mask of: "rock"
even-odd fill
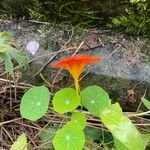
[[[87,72],[88,75],[84,77],[81,81],[81,89],[90,85],[99,85],[106,90],[109,94],[111,99],[115,101],[119,101],[121,105],[127,104],[124,108],[126,110],[136,110],[138,106],[141,97],[145,92],[147,87],[147,92],[146,97],[150,98],[149,92],[150,88],[150,44],[149,39],[140,37],[136,39],[132,37],[128,37],[125,35],[108,30],[103,30],[95,29],[86,33],[84,32],[74,36],[72,36],[72,28],[65,24],[59,25],[54,27],[50,24],[46,25],[42,24],[28,22],[24,23],[20,23],[16,24],[13,23],[13,29],[10,24],[6,26],[6,29],[12,32],[13,37],[16,42],[16,47],[25,51],[25,48],[28,42],[33,41],[37,41],[39,44],[39,48],[34,56],[28,53],[30,60],[40,57],[40,59],[33,61],[29,68],[23,74],[23,81],[26,81],[31,78],[30,82],[36,85],[40,85],[45,82],[41,79],[39,75],[35,77],[33,76],[54,56],[49,54],[55,52],[56,52],[69,41],[69,43],[65,46],[69,49],[68,45],[74,45],[71,47],[77,47],[80,43],[84,41],[89,48],[79,50],[78,54],[89,54],[95,56],[100,56],[104,59],[100,62],[86,67],[84,76]],[[49,64],[42,72],[45,78],[51,83],[52,83],[54,77],[57,73],[57,70],[51,70]],[[60,81],[56,83],[57,89],[66,85],[67,81],[69,87],[73,82],[65,71],[64,74]],[[126,98],[128,91],[133,90],[134,86],[136,87],[134,93],[135,91],[136,98],[134,98],[134,103],[130,103],[128,106],[128,100]],[[52,60],[53,61],[57,60],[72,54],[75,50],[69,53],[65,51],[56,55]],[[40,56],[45,55],[44,58]],[[3,24],[3,30],[5,29]]]

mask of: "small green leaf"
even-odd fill
[[[48,128],[40,133],[39,136],[40,139],[42,143],[41,142],[40,150],[47,150],[51,149],[52,150],[53,149],[52,142],[54,136],[58,129],[54,127],[49,127],[51,128]]]
[[[4,44],[5,43],[0,42],[0,53],[5,53],[8,49],[8,45]]]
[[[92,86],[85,88],[81,93],[81,97],[83,106],[85,106],[88,110],[88,111],[97,116],[99,116],[100,113],[104,108],[109,106],[110,102],[110,100],[107,92],[100,87],[98,86]]]
[[[101,130],[97,128],[87,127],[84,129],[84,132],[86,136],[86,138],[92,139],[94,142],[97,141],[99,141],[102,136],[102,134]]]
[[[73,123],[74,122],[70,122],[68,123],[61,129],[57,132],[53,140],[53,145],[55,149],[56,150],[83,150],[83,148],[85,141],[85,136],[83,130],[81,130],[81,129],[78,125]]]
[[[75,112],[72,114],[71,121],[72,122],[77,123],[80,127],[81,125],[81,129],[84,129],[86,125],[86,118],[84,114],[80,112]]]
[[[11,47],[9,50],[9,51],[13,58],[17,61],[20,66],[26,66],[27,64],[27,55],[23,52]]]
[[[45,87],[41,86],[39,87],[34,87],[28,90],[23,96],[21,100],[20,110],[21,114],[22,117],[28,119],[32,121],[35,121],[42,117],[46,114],[46,112],[48,109],[50,99],[50,95],[49,90]]]
[[[145,100],[145,97],[141,97],[141,99],[143,103],[145,106],[146,107],[150,110],[150,100],[149,102],[146,98]]]
[[[0,61],[6,60],[5,61],[5,68],[6,72],[8,72],[13,78],[14,73],[13,75],[13,69],[14,69],[12,61],[12,59],[15,59],[21,67],[22,66],[26,66],[27,64],[27,55],[24,53],[12,47],[11,44],[10,33],[8,32],[1,32],[0,35]]]
[[[7,43],[8,44],[9,43],[10,45],[11,42],[10,37],[11,39],[11,35],[10,32],[4,31],[0,33],[0,42]]]
[[[78,107],[80,103],[80,99],[79,95],[77,95],[76,91],[74,89],[70,88],[65,88],[61,90],[56,93],[53,98],[53,107],[55,111],[61,114],[71,111]]]
[[[23,133],[22,133],[13,144],[10,149],[11,150],[27,150],[27,138],[25,134]]]
[[[12,58],[11,59],[11,54],[8,52],[6,52],[5,57],[5,68],[6,72],[7,72],[12,76],[14,75],[13,68],[14,70],[13,64],[11,60]]]
[[[140,133],[133,124],[130,119],[125,116],[122,112],[122,111],[118,103],[116,103],[109,106],[109,107],[104,109],[100,115],[102,121],[107,128],[108,128],[115,138],[116,138],[122,143],[130,150],[144,150],[145,148],[145,146]]]

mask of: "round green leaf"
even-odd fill
[[[80,112],[75,112],[72,114],[71,121],[72,122],[76,123],[81,127],[82,131],[85,127],[86,125],[86,118],[84,114]]]
[[[56,150],[82,150],[85,142],[85,136],[83,130],[81,130],[81,129],[78,125],[73,123],[74,122],[70,122],[66,124],[63,128],[58,131],[53,140],[53,145],[55,149]]]
[[[41,144],[40,149],[43,150],[50,150],[48,149],[53,150],[53,148],[52,141],[54,136],[58,129],[55,127],[50,127],[40,132],[38,136],[39,136]]]
[[[61,114],[71,111],[78,107],[80,103],[80,99],[79,95],[77,95],[76,91],[74,89],[70,88],[65,88],[61,90],[56,93],[53,98],[53,107],[55,111]]]
[[[23,96],[21,100],[20,110],[21,114],[22,117],[28,119],[32,121],[35,121],[42,117],[46,114],[46,112],[48,109],[50,99],[50,95],[49,90],[45,87],[41,86],[39,87],[34,87],[28,90]]]
[[[99,116],[100,112],[105,108],[109,106],[110,102],[110,100],[107,92],[100,87],[98,86],[90,86],[86,88],[81,92],[82,105],[88,109],[88,111],[97,116]]]

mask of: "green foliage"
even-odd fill
[[[13,144],[10,149],[11,150],[27,150],[27,138],[25,134],[23,133],[22,133]]]
[[[54,0],[48,1],[50,0],[32,0],[32,6],[31,4],[29,8],[28,6],[28,11],[30,15],[33,19],[37,19],[41,21],[51,21],[57,23],[59,23],[63,21],[70,22],[74,25],[88,25],[97,26],[100,24],[105,24],[104,20],[108,19],[111,16],[113,16],[118,12],[119,15],[119,9],[117,8],[123,7],[124,0],[110,0],[93,0],[95,1],[88,0],[62,0],[60,1]]]
[[[12,77],[14,74],[13,69],[13,67],[14,69],[13,64],[11,60],[11,56],[9,52],[6,52],[5,55],[4,60],[5,58],[5,69]]]
[[[114,136],[114,141],[116,150],[129,150],[125,145],[116,138]]]
[[[119,140],[122,144],[130,150],[144,150],[145,148],[145,146],[142,138],[140,133],[132,123],[129,118],[128,118],[123,114],[121,109],[118,103],[116,103],[111,105],[105,109],[104,109],[100,115],[100,117],[105,126],[106,126],[113,135],[113,136]]]
[[[102,122],[108,129],[112,134],[114,138],[114,142],[115,144],[116,150],[144,150],[146,146],[150,139],[150,135],[144,135],[139,132],[129,118],[124,115],[121,108],[118,103],[112,104],[111,103],[107,92],[98,86],[91,86],[84,89],[81,93],[82,104],[92,113],[96,116],[100,117]],[[60,129],[56,133],[56,129],[51,128],[46,131],[41,132],[39,137],[43,142],[48,141],[52,141],[55,150],[82,150],[85,142],[85,135],[94,143],[88,147],[96,147],[97,145],[95,142],[100,140],[102,137],[103,146],[108,148],[104,142],[112,142],[112,135],[106,138],[104,132],[91,129],[88,128],[88,132],[86,125],[86,118],[83,112],[72,112],[71,120]],[[44,87],[34,87],[27,91],[22,98],[20,107],[21,115],[25,118],[34,121],[44,116],[48,108],[50,96],[48,89]],[[63,113],[67,112],[72,111],[77,108],[80,104],[80,97],[73,88],[64,88],[59,91],[55,94],[53,98],[53,102],[54,110],[59,113]],[[52,145],[49,143],[41,147],[43,149],[47,149],[51,147],[52,150]],[[56,134],[52,140],[55,131]],[[109,138],[109,141],[105,140]],[[88,146],[87,142],[85,146]]]
[[[85,88],[81,93],[82,105],[86,107],[90,113],[94,114],[95,116],[99,116],[100,112],[105,108],[109,106],[110,102],[110,100],[107,92],[100,87],[98,86],[92,86]]]
[[[44,21],[51,20],[52,20],[55,22],[68,21],[74,24],[87,24],[94,21],[99,19],[97,16],[97,11],[96,11],[93,9],[91,7],[88,3],[92,3],[89,1],[80,1],[72,0],[68,1],[64,0],[60,1],[52,0],[51,1],[47,0],[44,1],[40,0],[34,0],[34,5],[31,5],[29,9],[29,13],[32,18]]]
[[[144,144],[145,145],[147,145],[150,141],[150,134],[141,134]]]
[[[0,55],[2,53],[3,54],[7,52],[5,51],[8,51],[10,47],[11,42],[10,39],[11,41],[10,37],[10,33],[5,31],[4,31],[0,33]]]
[[[71,111],[72,111],[80,105],[80,99],[79,95],[77,95],[76,91],[74,89],[70,88],[66,88],[62,89],[55,94],[53,98],[53,107],[55,111],[61,114]]]
[[[50,99],[50,94],[47,88],[42,86],[40,87],[34,87],[28,90],[23,96],[21,100],[20,111],[22,117],[28,119],[32,121],[35,121],[39,119],[45,115],[47,110],[48,110],[49,103]]]
[[[124,0],[93,0],[95,1],[87,0],[51,0],[1,0],[0,5],[1,6],[0,10],[0,14],[6,14],[9,16],[25,17],[24,16],[32,18],[37,20],[56,23],[60,23],[63,21],[70,22],[75,25],[93,26],[106,25],[107,21],[109,21],[111,17],[115,17],[114,19],[112,19],[113,27],[120,27],[124,29],[129,33],[132,34],[145,35],[149,35],[150,33],[149,29],[150,25],[150,0],[132,0],[128,1]],[[122,15],[118,17],[115,16],[122,14]]]
[[[85,136],[83,131],[78,125],[73,122],[68,122],[64,127],[57,132],[53,140],[53,145],[55,149],[56,150],[82,150],[85,142]]]
[[[122,15],[118,17],[113,18],[112,21],[113,25],[112,26],[116,27],[120,27],[124,28],[126,32],[130,34],[145,35],[150,35],[150,29],[149,31],[150,25],[150,1],[148,0],[130,0],[131,6],[131,7],[126,8],[126,14]]]
[[[33,5],[32,5],[28,8],[28,12],[29,12],[31,18],[39,20],[44,20],[42,21],[46,20],[45,21],[49,18],[47,16],[43,14],[44,9],[43,8],[41,3],[39,3],[41,2],[37,0],[33,0]]]
[[[101,142],[100,145],[106,149],[110,146],[106,143],[111,143],[115,144],[116,150],[144,150],[146,146],[150,139],[150,135],[148,134],[144,135],[140,133],[128,117],[124,115],[120,106],[118,103],[112,104],[108,94],[105,90],[98,86],[91,86],[86,88],[78,95],[74,89],[70,88],[66,88],[62,89],[55,93],[53,97],[53,107],[55,111],[61,114],[69,112],[72,112],[71,120],[65,124],[62,128],[57,131],[55,128],[50,128],[45,131],[41,132],[39,136],[42,142],[48,141],[53,143],[53,148],[50,142],[40,148],[45,149],[49,148],[57,150],[82,150],[84,147],[84,143],[86,147],[95,149],[97,147],[101,147],[95,142]],[[22,116],[27,119],[34,121],[44,116],[48,108],[50,98],[50,94],[47,88],[42,86],[40,87],[34,87],[28,90],[24,95],[21,100],[20,111]],[[89,112],[100,118],[102,122],[109,131],[109,135],[105,136],[106,134],[104,130],[99,131],[88,128],[88,131],[87,131],[85,114],[83,112],[83,107],[87,108]],[[81,112],[74,112],[75,109],[81,105]],[[86,140],[91,142],[89,145],[87,141],[85,144],[85,134],[87,136]],[[146,104],[149,108],[149,104],[146,99]],[[142,101],[143,99],[145,103],[145,98],[142,97]]]
[[[75,124],[79,125],[81,128],[82,129],[84,129],[86,125],[86,118],[84,114],[80,112],[75,112],[72,114],[71,121],[72,122]]]
[[[99,146],[95,146],[95,143],[99,144],[99,143],[103,145],[104,147],[108,145],[110,149],[114,146],[114,142],[113,142],[114,140],[112,134],[109,132],[108,132],[105,130],[97,128],[91,127],[86,126],[84,130],[85,136],[88,142],[90,140],[92,144],[92,145],[87,144],[91,147],[91,145],[94,149],[94,147],[98,147]]]
[[[4,32],[6,31],[0,33],[0,61],[5,61],[5,70],[12,76],[14,75],[13,70],[14,69],[12,61],[13,59],[17,61],[17,63],[21,66],[27,66],[27,57],[25,53],[16,49],[17,48],[12,47],[11,42],[11,36],[9,32]]]
[[[96,128],[89,127],[85,127],[84,131],[86,136],[86,138],[92,139],[92,141],[95,141],[93,142],[98,141],[101,139],[102,135],[102,134],[101,130],[100,130]]]
[[[150,101],[148,101],[145,97],[141,97],[141,99],[144,105],[150,110]]]
[[[4,15],[5,14],[9,16],[11,15],[11,16],[15,17],[19,17],[28,16],[27,9],[28,6],[29,8],[29,5],[32,5],[32,0],[1,0],[0,3],[0,7],[1,5],[0,10],[0,15]]]
[[[41,145],[43,146],[40,146],[40,150],[47,150],[51,149],[52,150],[53,148],[52,142],[54,135],[57,131],[58,129],[54,127],[49,127],[51,128],[48,128],[40,133],[39,136],[40,139],[42,143],[46,143]]]

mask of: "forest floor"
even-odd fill
[[[12,41],[17,48],[27,52],[29,59],[29,67],[27,70],[23,70],[16,65],[14,71],[16,76],[12,79],[5,71],[4,62],[1,62],[0,67],[0,150],[8,150],[17,137],[23,132],[27,135],[29,142],[29,150],[50,149],[47,147],[52,147],[52,138],[57,130],[69,119],[65,115],[60,115],[53,111],[52,107],[50,107],[46,115],[41,119],[35,122],[32,122],[21,118],[19,109],[21,97],[28,89],[37,85],[46,85],[49,89],[53,88],[56,91],[65,85],[72,86],[72,81],[66,72],[50,69],[49,64],[54,61],[65,56],[77,54],[89,54],[102,56],[102,58],[106,58],[106,62],[99,64],[94,68],[86,68],[85,75],[81,77],[81,85],[85,86],[93,84],[99,84],[103,87],[110,93],[110,97],[115,101],[118,101],[125,111],[125,114],[130,118],[140,131],[144,133],[150,133],[150,125],[149,114],[143,117],[143,115],[136,116],[136,111],[141,102],[140,98],[145,92],[148,98],[150,98],[150,83],[148,80],[150,76],[150,39],[145,37],[135,37],[124,34],[117,31],[104,29],[86,29],[73,27],[69,24],[53,25],[45,22],[27,21],[23,20],[17,23],[6,19],[0,19],[0,31],[10,31],[12,34]],[[106,131],[105,135],[108,139],[105,144],[107,148],[110,147],[112,140],[112,136],[99,120],[87,112],[85,111],[88,120],[87,128],[94,130],[101,129]],[[40,44],[40,48],[34,56],[29,53],[26,49],[26,44],[31,41],[36,41]],[[87,139],[85,144],[88,148],[84,150],[93,149],[98,150],[105,149],[98,143],[90,139]],[[113,69],[105,66],[114,62],[118,65],[113,65]],[[53,84],[50,88],[45,81],[45,79]],[[145,107],[141,105],[141,111],[145,112],[147,111]],[[124,65],[119,65],[120,71],[117,67],[121,61]],[[102,138],[102,133],[99,133],[99,138]],[[124,70],[125,74],[121,72],[120,70]],[[147,66],[144,69],[143,64]],[[44,80],[41,75],[41,73],[44,77]],[[135,69],[134,74],[132,71]],[[134,76],[138,74],[138,77]]]

